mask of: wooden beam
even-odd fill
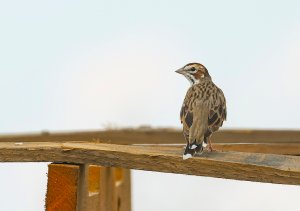
[[[202,156],[186,160],[182,160],[182,153],[183,149],[174,148],[170,147],[166,149],[159,146],[152,148],[141,146],[92,143],[32,143],[28,142],[21,145],[13,143],[0,143],[0,161],[5,162],[44,162],[48,161],[80,163],[86,163],[111,167],[120,167],[130,169],[137,169],[154,171],[195,175],[232,179],[274,183],[300,185],[300,157],[268,154],[229,152],[224,152],[204,153]]]
[[[184,141],[181,130],[169,129],[124,129],[122,130],[112,130],[102,131],[80,132],[52,133],[45,132],[38,134],[2,135],[0,137],[0,142],[61,142],[80,141],[109,143],[122,144],[172,144],[178,143],[183,145]],[[221,130],[213,135],[212,139],[214,143],[300,143],[300,131],[290,130]]]
[[[300,143],[255,143],[249,144],[245,143],[237,144],[239,143],[233,144],[226,144],[216,143],[218,144],[214,144],[215,148],[220,151],[234,151],[241,152],[258,153],[271,154],[288,155],[292,155],[299,156],[300,154]]]
[[[287,155],[292,155],[299,156],[300,154],[300,143],[249,143],[251,144],[245,143],[216,143],[212,146],[218,151],[224,152],[229,151],[244,152],[257,153],[272,154]],[[182,144],[175,144],[177,145],[172,145],[171,149],[173,150],[176,148],[179,150],[183,149],[184,145]],[[149,144],[143,144],[137,146],[142,146],[150,148],[157,148],[157,145]],[[159,144],[160,148],[164,148],[166,150],[170,149],[170,145],[166,144],[164,145],[160,145]]]

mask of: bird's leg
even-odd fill
[[[184,149],[188,148],[189,144],[189,135],[184,132],[183,131],[183,135],[186,141],[186,147],[185,145]]]
[[[211,142],[211,140],[209,136],[208,139],[208,148],[210,152],[215,152],[218,150],[213,149]]]

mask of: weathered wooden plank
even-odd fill
[[[182,149],[169,147],[168,149],[159,147],[151,148],[142,146],[122,145],[94,143],[32,143],[28,142],[21,145],[17,145],[13,143],[0,143],[0,161],[5,162],[26,162],[51,161],[64,162],[87,163],[111,167],[120,167],[130,169],[137,169],[154,171],[195,175],[251,181],[290,184],[300,184],[300,157],[268,154],[229,152],[204,153],[201,157],[186,160],[182,160]]]
[[[65,164],[48,164],[48,179],[46,199],[46,211],[55,211],[59,210],[70,211],[75,211],[77,204],[77,198],[78,182],[77,184],[79,173],[79,165]]]
[[[58,142],[81,141],[110,143],[121,144],[161,144],[180,143],[184,143],[184,140],[180,130],[170,129],[127,129],[122,130],[111,130],[103,131],[81,132],[52,133],[44,132],[40,134],[0,135],[0,142]],[[214,143],[300,143],[300,130],[233,130],[220,130],[213,135],[212,139]]]
[[[239,143],[233,144],[224,144],[218,143],[213,145],[216,147],[214,148],[220,151],[232,151],[245,152],[256,153],[273,154],[290,155],[294,155],[299,156],[300,154],[300,143],[255,143],[249,144],[245,143],[237,144]]]
[[[300,154],[300,143],[249,143],[251,144],[245,143],[216,143],[212,145],[217,151],[226,152],[226,151],[247,152],[256,153],[273,154],[290,155],[294,155],[299,156]],[[185,146],[181,144],[175,144],[177,145],[172,145],[171,149],[173,150],[177,147],[178,150],[182,149]],[[142,146],[151,148],[151,147],[155,149],[158,145],[148,144],[137,145]],[[166,150],[170,149],[170,145],[166,144],[164,145],[159,145],[160,147],[165,149]]]

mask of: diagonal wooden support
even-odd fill
[[[49,164],[48,183],[46,199],[46,210],[49,211],[59,210],[66,211],[131,211],[131,195],[130,174],[130,170],[126,169],[118,168],[102,167],[93,165],[81,164]]]

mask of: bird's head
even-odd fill
[[[183,75],[189,80],[192,85],[195,84],[199,83],[202,80],[211,80],[211,78],[206,67],[199,63],[190,63],[175,71],[176,72]]]

